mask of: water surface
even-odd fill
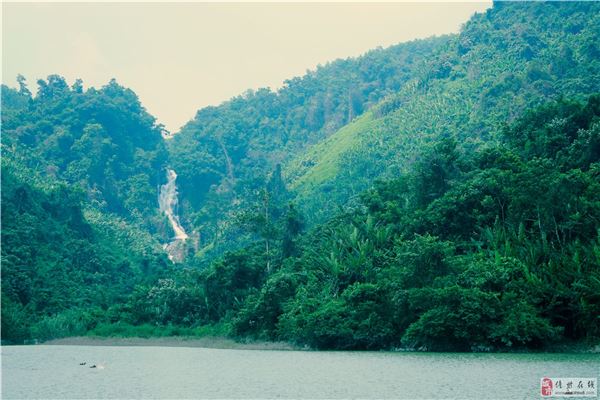
[[[342,352],[270,351],[164,347],[82,346],[10,346],[2,347],[2,398],[266,398],[385,398],[408,399],[451,398],[486,399],[538,399],[540,377],[597,377],[600,371],[600,356],[591,354],[477,354],[431,353]],[[89,369],[89,364],[102,364],[105,369]],[[87,366],[80,366],[79,362],[87,362]]]

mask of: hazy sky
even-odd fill
[[[384,47],[408,40],[458,31],[459,27],[475,12],[484,11],[491,3],[385,3],[373,4],[351,3],[267,3],[258,4],[212,3],[103,3],[2,3],[2,81],[10,86],[16,86],[15,76],[19,73],[25,75],[33,92],[37,89],[35,81],[54,73],[64,75],[70,84],[77,78],[83,78],[85,87],[102,86],[112,78],[135,91],[148,111],[173,132],[194,116],[198,108],[219,103],[252,88],[266,87],[279,88],[285,79],[304,74],[307,70],[335,59],[358,55],[378,46]]]

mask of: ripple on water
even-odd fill
[[[11,346],[2,348],[2,398],[349,398],[467,398],[471,399],[502,398],[538,398],[540,378],[544,376],[598,376],[599,355],[577,354],[468,354],[444,353],[329,352],[234,350],[169,347],[53,346]],[[88,365],[102,363],[106,369],[91,369]],[[89,362],[85,367],[78,364],[84,361]]]

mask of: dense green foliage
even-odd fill
[[[70,88],[62,77],[52,75],[45,81],[40,79],[37,95],[33,99],[23,79],[20,80],[21,87],[18,92],[2,85],[2,144],[5,157],[14,158],[38,175],[47,179],[56,180],[79,186],[87,193],[87,197],[97,208],[129,218],[158,218],[156,207],[156,186],[165,179],[161,170],[166,162],[167,157],[160,126],[156,126],[154,118],[143,109],[137,97],[131,90],[121,87],[114,81],[98,90],[92,88],[84,91],[79,80]]]
[[[350,349],[372,349],[401,347],[449,350],[538,347],[560,340],[600,339],[600,95],[584,103],[562,100],[528,113],[502,132],[502,144],[486,146],[477,152],[467,152],[450,137],[425,149],[413,171],[393,180],[379,182],[370,190],[363,193],[359,204],[297,239],[296,253],[284,255],[283,234],[274,235],[270,258],[261,244],[230,254],[199,273],[189,272],[177,281],[164,282],[148,290],[169,293],[169,316],[163,323],[231,323],[232,334],[271,340],[287,340],[319,348]],[[179,303],[188,299],[188,307]]]
[[[286,81],[284,87],[276,92],[266,89],[248,92],[216,107],[204,108],[168,143],[172,164],[178,175],[184,224],[190,229],[200,229],[204,238],[205,250],[230,247],[231,241],[240,235],[232,221],[256,199],[255,192],[262,189],[268,176],[277,166],[327,137],[385,97],[398,91],[430,54],[447,41],[446,37],[404,43],[385,49],[374,50],[356,59],[339,60],[308,72],[305,76]]]
[[[427,63],[415,71],[411,79],[397,92],[372,108],[372,115],[355,121],[303,153],[284,166],[284,173],[301,208],[314,222],[326,219],[339,204],[343,204],[371,186],[374,179],[391,178],[410,168],[422,147],[449,135],[475,149],[483,143],[495,140],[494,134],[528,109],[560,96],[588,95],[600,91],[600,7],[599,3],[569,2],[542,3],[538,2],[498,2],[485,13],[476,15],[465,24],[459,35],[451,37],[438,52],[427,58]]]
[[[61,184],[40,188],[29,183],[27,178],[3,166],[2,171],[2,315],[2,339],[12,341],[19,341],[31,338],[42,339],[84,333],[95,325],[99,316],[104,316],[110,306],[125,300],[137,284],[153,281],[169,269],[167,258],[149,235],[138,231],[125,222],[99,214],[95,211],[83,212],[81,204],[85,194]]]
[[[436,39],[412,42],[370,52],[360,58],[337,61],[289,81],[276,94],[267,89],[247,93],[219,106],[202,109],[168,144],[172,164],[179,175],[183,223],[188,229],[201,231],[201,257],[210,258],[247,241],[234,222],[264,186],[266,177],[281,163],[290,194],[311,224],[326,221],[337,209],[370,187],[375,179],[392,178],[412,164],[421,147],[449,134],[476,147],[495,138],[491,134],[526,110],[558,96],[589,95],[600,90],[599,8],[597,3],[562,2],[553,4],[531,3],[501,3],[468,21],[459,34]]]
[[[109,306],[124,300],[137,284],[154,280],[168,270],[169,263],[158,243],[147,231],[168,231],[156,207],[156,185],[166,154],[159,127],[155,126],[153,118],[144,111],[134,93],[112,82],[100,90],[90,89],[84,92],[79,81],[69,88],[62,77],[50,76],[47,81],[40,81],[38,95],[33,99],[23,78],[19,78],[20,87],[18,91],[2,85],[2,340],[19,341],[31,338],[41,339],[83,333],[95,325],[99,316],[104,316]]]
[[[468,350],[542,348],[555,343],[600,341],[600,39],[600,6],[596,3],[561,3],[497,3],[485,13],[473,17],[458,35],[412,42],[370,52],[360,58],[337,61],[289,81],[278,92],[263,89],[202,110],[173,139],[161,140],[162,127],[144,110],[134,93],[112,81],[103,88],[84,90],[79,80],[70,88],[62,78],[54,75],[39,83],[38,95],[32,96],[21,76],[18,91],[2,85],[2,339],[17,342],[78,334],[158,336],[220,334],[265,340],[282,340],[321,349],[393,349]],[[172,235],[167,219],[158,212],[157,188],[164,180],[165,167],[177,171],[182,206],[178,210],[191,239],[179,243],[182,254],[192,254],[180,264],[170,263],[160,245]]]

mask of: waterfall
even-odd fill
[[[161,186],[158,199],[160,211],[166,215],[170,223],[175,234],[171,241],[163,246],[170,259],[175,262],[181,262],[185,258],[186,250],[186,241],[189,237],[181,225],[177,211],[178,207],[178,195],[176,183],[177,174],[171,169],[167,169],[167,183]]]
[[[160,188],[159,203],[160,211],[166,215],[175,233],[174,240],[184,240],[189,237],[181,225],[177,214],[178,196],[176,181],[177,175],[173,169],[167,169],[167,183]]]

